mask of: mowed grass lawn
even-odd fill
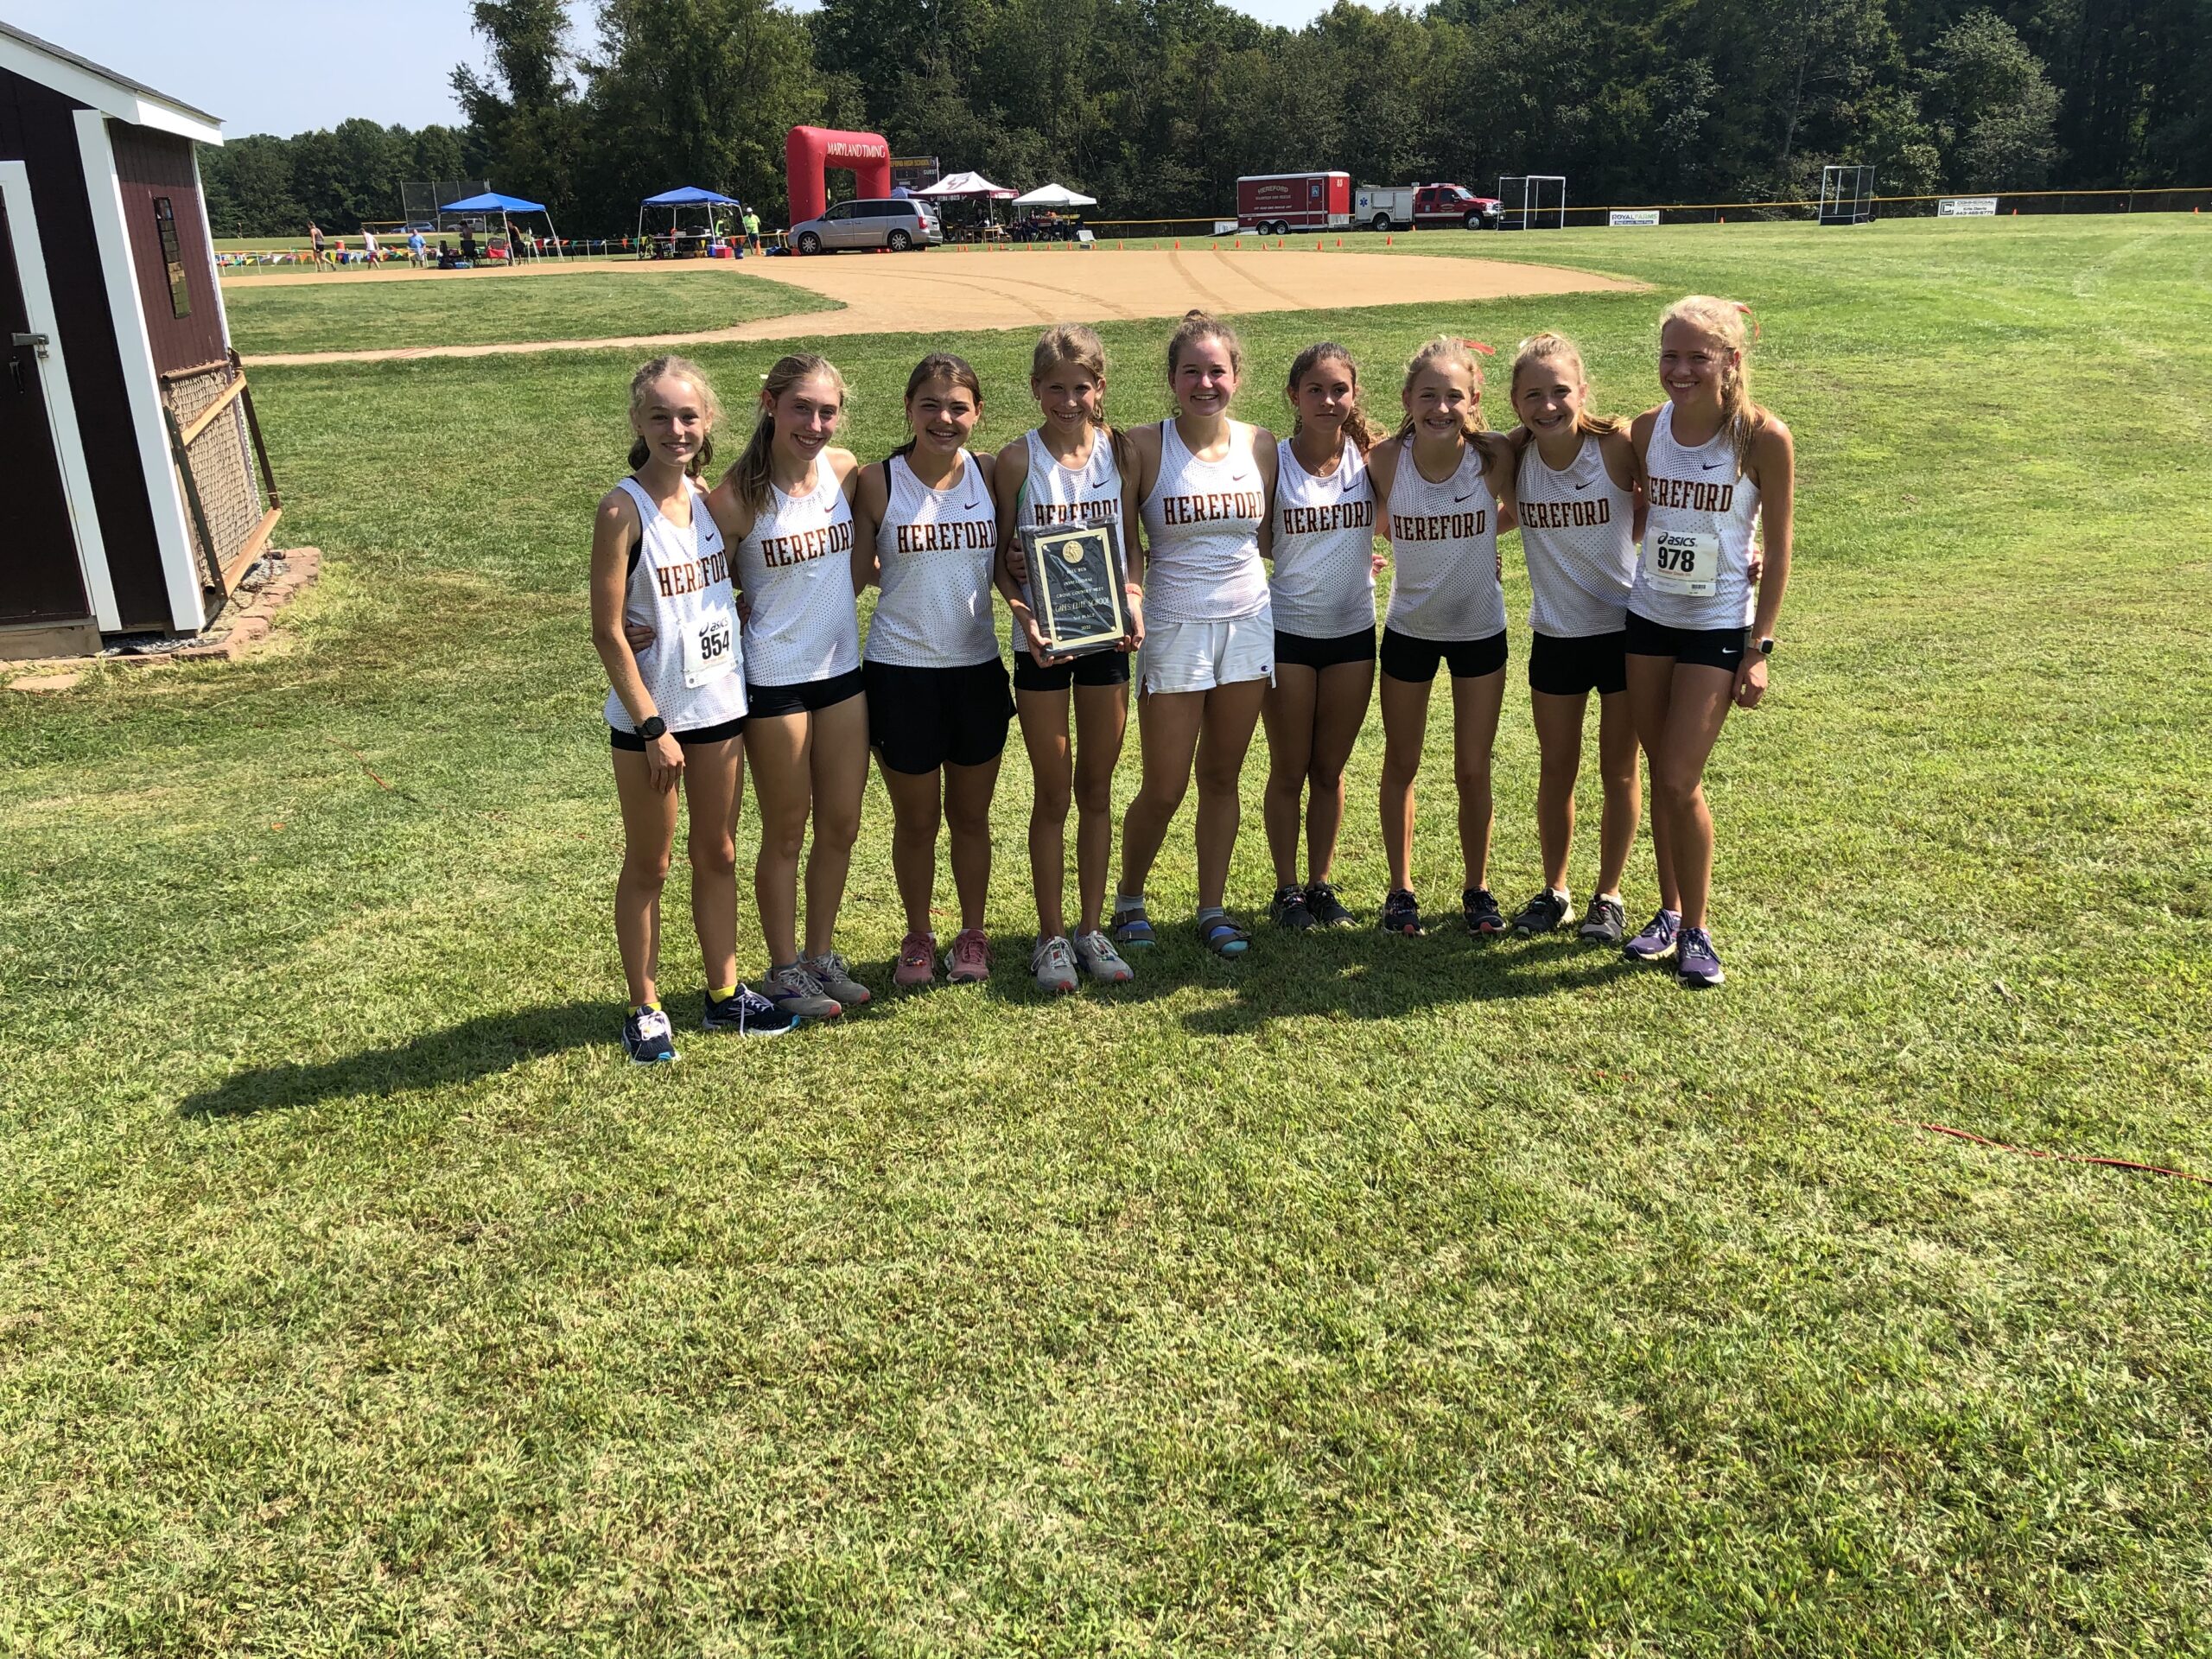
[[[709,331],[782,315],[842,309],[842,303],[787,284],[717,266],[664,271],[597,266],[543,275],[446,273],[406,281],[332,272],[326,281],[279,285],[247,280],[226,282],[223,297],[237,348],[245,355],[621,337]]]
[[[1712,767],[1726,989],[1701,997],[1573,944],[1272,935],[1232,967],[1192,944],[1188,808],[1153,884],[1167,937],[1126,991],[1046,1002],[1027,986],[1027,770],[1014,744],[1000,789],[991,983],[921,995],[772,1044],[701,1037],[681,865],[669,894],[665,977],[684,1058],[651,1074],[622,1064],[609,896],[620,846],[583,595],[590,504],[620,472],[626,354],[257,371],[292,537],[329,558],[270,652],[239,667],[94,674],[67,696],[0,699],[0,1632],[46,1654],[2172,1654],[2212,1650],[2212,1329],[2203,1291],[2212,1188],[1980,1148],[1913,1128],[1936,1120],[2009,1142],[2212,1171],[2212,767],[2207,766],[2212,231],[2186,219],[2109,219],[1568,234],[1541,250],[1649,279],[1658,293],[1255,319],[1243,412],[1269,420],[1293,351],[1325,334],[1358,353],[1378,404],[1424,334],[1577,333],[1610,407],[1649,402],[1659,301],[1698,288],[1758,304],[1758,388],[1798,434],[1800,552],[1768,705],[1731,721]],[[886,451],[913,358],[950,344],[982,371],[994,442],[1024,425],[1027,334],[837,340],[861,454]],[[1516,659],[1499,753],[1496,887],[1514,905],[1537,883],[1521,574],[1510,575]],[[879,985],[899,933],[881,787],[874,781],[842,939]],[[1370,914],[1380,895],[1375,719],[1356,759],[1341,878]],[[1457,877],[1441,718],[1423,780],[1416,876],[1439,912]],[[1109,328],[1121,419],[1160,412],[1162,323]],[[1250,915],[1268,894],[1255,754],[1231,899]],[[762,344],[701,353],[735,404],[777,353]],[[1597,801],[1586,787],[1577,898],[1590,882]]]

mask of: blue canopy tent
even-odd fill
[[[560,254],[561,244],[548,213],[542,204],[492,191],[441,206],[438,212],[488,215],[493,213],[499,214],[511,252],[514,246],[513,234],[507,222],[510,215],[518,213],[536,213],[545,214],[556,254]]]
[[[646,257],[649,245],[645,235],[644,222],[646,209],[664,207],[670,210],[669,244],[672,253],[677,241],[678,210],[690,206],[709,209],[718,206],[742,207],[737,200],[721,194],[696,187],[685,186],[641,200],[638,236],[640,257]],[[711,232],[713,217],[710,210],[708,215],[708,228]]]

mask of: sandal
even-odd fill
[[[1115,944],[1128,948],[1148,948],[1155,943],[1155,936],[1144,907],[1140,905],[1115,912],[1110,923],[1111,937]]]
[[[1248,950],[1251,936],[1224,915],[1200,920],[1196,925],[1200,942],[1215,953],[1224,957],[1239,957]]]

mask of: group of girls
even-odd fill
[[[1746,308],[1694,296],[1661,319],[1661,404],[1629,423],[1596,415],[1579,350],[1555,333],[1523,340],[1510,365],[1511,429],[1487,429],[1478,344],[1441,335],[1407,365],[1395,432],[1372,424],[1350,353],[1326,341],[1301,352],[1288,373],[1289,437],[1231,416],[1243,365],[1233,331],[1194,311],[1167,344],[1173,419],[1123,431],[1107,423],[1104,348],[1089,327],[1055,326],[1037,342],[1030,376],[1039,424],[993,455],[971,450],[983,389],[963,359],[933,352],[906,381],[907,442],[867,465],[833,442],[847,398],[842,377],[819,356],[786,355],[766,375],[746,451],[709,490],[715,394],[695,364],[656,358],[632,382],[632,473],[601,502],[592,556],[594,639],[612,683],[605,708],[626,838],[615,915],[629,997],[625,1046],[641,1063],[675,1057],[656,982],[659,907],[683,787],[690,791],[694,915],[708,974],[703,1027],[775,1033],[869,1001],[833,938],[873,748],[893,810],[893,865],[906,925],[891,980],[899,988],[986,977],[990,807],[1008,728],[1017,716],[1035,784],[1027,837],[1039,933],[1030,971],[1048,992],[1132,977],[1123,952],[1155,941],[1145,880],[1195,778],[1198,940],[1225,958],[1244,954],[1251,937],[1224,908],[1246,751],[1263,720],[1270,753],[1264,821],[1277,882],[1268,914],[1284,929],[1354,925],[1332,880],[1348,762],[1380,675],[1384,752],[1378,802],[1389,878],[1379,925],[1395,934],[1424,930],[1412,876],[1415,785],[1438,670],[1449,671],[1465,925],[1477,933],[1552,931],[1573,916],[1567,873],[1587,699],[1597,692],[1605,807],[1596,884],[1579,931],[1706,986],[1723,978],[1705,919],[1713,844],[1701,772],[1729,709],[1760,701],[1789,563],[1793,456],[1788,429],[1750,399]],[[1489,887],[1492,751],[1503,698],[1509,641],[1498,535],[1518,529],[1532,588],[1529,684],[1541,760],[1537,810],[1545,885],[1509,923]],[[1118,651],[1055,658],[1033,615],[1019,530],[1080,523],[1116,525],[1128,563],[1129,632]],[[734,839],[744,756],[751,760],[762,820],[753,891],[770,967],[757,992],[736,975]],[[1650,756],[1658,912],[1631,938],[1619,887],[1637,825],[1639,748]],[[1120,874],[1110,912],[1111,783],[1124,739],[1134,662],[1143,766],[1122,824]],[[931,916],[939,833],[946,831],[961,925],[941,957]],[[1378,649],[1375,597],[1380,536],[1395,569]],[[1067,926],[1065,824],[1077,815],[1075,927]],[[994,625],[995,588],[1010,613],[1011,685]],[[870,582],[880,588],[863,650],[855,600]]]

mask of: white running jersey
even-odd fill
[[[887,506],[875,537],[881,588],[868,636],[866,658],[880,664],[929,668],[969,667],[997,658],[992,609],[993,571],[997,540],[996,507],[974,456],[963,451],[960,470],[949,487],[936,491],[924,485],[902,455],[887,461]]]
[[[687,732],[708,728],[742,717],[747,711],[746,682],[740,658],[737,614],[724,541],[706,505],[705,492],[693,480],[685,480],[691,496],[691,522],[684,527],[672,524],[635,478],[625,477],[619,486],[631,496],[639,514],[641,537],[628,571],[623,620],[653,630],[654,643],[635,652],[638,668],[660,717],[672,731]],[[635,724],[611,688],[603,706],[604,718],[616,730],[632,734]]]
[[[851,563],[854,528],[850,505],[828,460],[817,459],[817,486],[805,496],[788,496],[771,484],[751,530],[737,548],[737,582],[752,604],[743,631],[746,668],[750,684],[791,686],[830,678],[856,670],[861,661]]]
[[[1344,440],[1337,467],[1320,478],[1308,473],[1287,439],[1280,441],[1272,533],[1273,574],[1269,589],[1274,626],[1282,632],[1327,640],[1373,628],[1375,620],[1373,554],[1376,504],[1364,455],[1351,439]]]
[[[1671,403],[1658,410],[1646,456],[1648,510],[1643,555],[1637,567],[1630,604],[1638,614],[1663,626],[1698,631],[1745,626],[1754,615],[1754,596],[1747,564],[1758,516],[1759,490],[1749,475],[1739,474],[1732,440],[1726,428],[1697,449],[1682,447],[1673,437]]]
[[[1121,535],[1122,483],[1111,440],[1103,429],[1093,430],[1090,454],[1083,466],[1074,469],[1063,465],[1046,445],[1039,430],[1032,429],[1026,437],[1027,467],[1017,501],[1016,525],[1043,529],[1080,524],[1113,524]],[[1010,648],[1027,651],[1026,637],[1009,616]],[[1126,561],[1129,553],[1124,540],[1122,551]]]
[[[1389,505],[1388,530],[1393,550],[1394,580],[1385,626],[1408,637],[1433,642],[1459,643],[1491,638],[1506,628],[1504,601],[1497,566],[1497,503],[1484,476],[1482,454],[1471,442],[1465,446],[1459,467],[1441,484],[1423,479],[1414,460],[1412,439],[1402,440]]]
[[[1555,472],[1544,461],[1535,442],[1529,442],[1517,470],[1516,505],[1532,595],[1529,620],[1533,632],[1554,638],[1583,638],[1622,631],[1636,565],[1632,493],[1614,482],[1605,463],[1601,440],[1587,433],[1569,467]]]
[[[1171,420],[1160,423],[1161,454],[1157,482],[1141,508],[1148,550],[1143,594],[1147,621],[1222,621],[1259,614],[1268,608],[1268,578],[1258,552],[1257,534],[1267,510],[1266,482],[1252,454],[1252,429],[1243,423],[1230,422],[1230,450],[1219,461],[1203,461],[1192,455]]]

